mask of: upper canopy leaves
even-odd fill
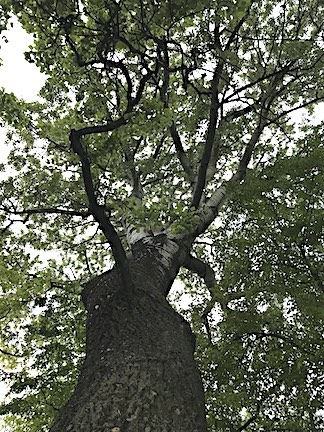
[[[48,169],[64,177],[70,169],[70,188],[63,181],[62,186],[65,191],[80,183],[79,160],[71,152],[68,136],[71,129],[81,129],[86,153],[90,163],[97,202],[108,207],[119,231],[121,217],[131,207],[132,224],[142,226],[150,213],[155,212],[158,217],[149,217],[151,225],[164,227],[175,223],[179,213],[173,209],[173,197],[181,198],[187,209],[202,207],[204,202],[217,208],[219,204],[207,200],[232,172],[234,181],[243,179],[256,147],[259,154],[277,152],[281,147],[265,146],[261,138],[266,130],[268,136],[286,128],[287,113],[322,99],[323,92],[319,82],[323,65],[321,6],[307,2],[272,2],[256,1],[222,2],[208,1],[202,2],[108,1],[63,1],[51,2],[43,1],[14,2],[12,8],[27,31],[35,35],[34,45],[26,55],[28,60],[35,62],[49,77],[41,93],[43,105],[33,117],[34,136],[42,139],[44,149],[52,161]],[[81,196],[62,200],[62,206],[78,212],[87,210],[87,199]],[[14,114],[9,121],[22,132],[32,126],[17,121]],[[195,235],[206,229],[216,215],[216,210],[208,217],[198,215],[206,221]],[[58,207],[59,203],[46,193],[45,207]],[[136,198],[137,210],[129,203],[130,195]],[[45,191],[52,188],[42,180]],[[79,187],[69,194],[81,193]]]

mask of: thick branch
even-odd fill
[[[221,131],[223,126],[224,120],[223,118],[219,123],[218,127],[217,127],[215,135],[214,142],[210,159],[206,173],[206,184],[212,179],[216,171],[216,167],[220,152],[221,142]]]
[[[170,133],[173,140],[178,158],[183,168],[189,179],[192,189],[195,181],[195,176],[191,166],[188,158],[185,152],[178,132],[174,122],[173,121],[170,129]],[[163,69],[163,84],[160,90],[160,98],[163,103],[165,108],[168,108],[168,93],[170,73],[169,64],[169,58],[167,46],[167,42],[160,43],[162,48],[164,56]]]
[[[253,111],[255,108],[256,103],[241,109],[235,110],[235,109],[231,111],[221,118],[218,126],[216,130],[214,142],[212,152],[207,170],[206,177],[206,181],[207,183],[212,179],[215,174],[216,170],[216,166],[220,153],[221,142],[222,130],[226,127],[226,123],[240,117]]]
[[[236,110],[232,110],[225,115],[224,120],[228,121],[233,120],[251,112],[255,109],[255,104],[251,104],[253,105],[250,105],[241,109]]]
[[[170,130],[171,136],[173,140],[178,158],[190,182],[191,187],[193,188],[195,181],[195,176],[189,160],[185,151],[182,144],[181,139],[174,123],[171,124]]]
[[[206,285],[209,290],[211,297],[206,306],[203,312],[202,317],[205,326],[209,341],[212,345],[212,337],[211,330],[209,325],[208,316],[217,301],[225,311],[226,305],[224,300],[216,290],[216,284],[215,275],[213,270],[209,264],[189,254],[183,265],[187,269],[195,273],[203,279]]]
[[[204,279],[206,285],[209,289],[215,285],[215,275],[213,270],[210,265],[197,258],[192,256],[193,255],[189,255],[183,265],[186,268],[191,271],[195,273],[199,276]]]
[[[249,141],[246,146],[243,156],[240,161],[238,168],[231,180],[234,181],[240,181],[245,179],[246,175],[247,167],[250,161],[254,151],[256,145],[264,129],[268,122],[267,116],[268,110],[263,110],[263,114],[260,120],[258,127],[254,131]]]
[[[70,134],[70,140],[73,151],[79,156],[82,167],[83,180],[89,204],[89,209],[96,221],[98,222],[101,229],[108,241],[111,247],[117,264],[121,271],[122,282],[127,295],[129,295],[133,288],[127,257],[118,234],[107,216],[107,210],[105,207],[98,204],[95,194],[90,164],[87,154],[84,150],[81,142],[82,130],[77,131],[73,129]]]
[[[214,143],[218,118],[218,110],[219,106],[218,95],[218,88],[220,77],[223,67],[224,62],[221,60],[215,69],[212,82],[211,89],[211,102],[209,116],[209,121],[208,125],[206,142],[204,148],[199,168],[196,186],[193,194],[192,205],[194,208],[198,208],[205,187],[206,179],[206,174],[207,170],[210,160]]]
[[[211,223],[212,223],[219,213],[220,208],[226,200],[227,196],[227,190],[225,185],[228,183],[238,182],[244,179],[246,175],[247,166],[251,158],[256,145],[268,121],[266,114],[268,113],[268,109],[262,111],[262,115],[258,127],[256,128],[247,144],[242,158],[236,172],[228,182],[224,182],[219,188],[217,188],[213,194],[199,211],[200,222],[193,234],[196,237],[205,231]]]
[[[141,174],[137,169],[135,165],[134,158],[134,154],[131,152],[125,151],[125,157],[126,161],[129,166],[129,176],[128,176],[132,184],[132,191],[131,196],[135,197],[138,204],[141,204],[143,199],[144,193],[141,181]]]
[[[215,190],[215,191],[205,204],[199,209],[198,213],[200,221],[193,234],[194,239],[195,238],[202,234],[214,220],[217,216],[221,207],[226,200],[227,196],[227,192],[226,188],[225,183]]]
[[[79,129],[78,131],[74,131],[77,137],[78,136],[79,137],[97,133],[103,133],[115,130],[121,126],[126,124],[127,120],[126,121],[125,117],[122,117],[117,120],[103,125],[92,126],[84,128]]]

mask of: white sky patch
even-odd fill
[[[38,99],[37,95],[44,84],[47,76],[40,72],[36,65],[28,63],[25,59],[24,54],[33,41],[33,37],[25,32],[17,20],[13,17],[11,20],[13,27],[6,31],[1,32],[0,45],[0,87],[4,88],[7,93],[14,93],[16,97],[26,100],[28,103]],[[5,127],[0,127],[0,144],[1,148],[0,159],[1,163],[5,161],[10,150],[8,146],[3,145],[7,132]]]
[[[14,93],[18,98],[22,98],[29,102],[36,100],[39,91],[45,82],[46,76],[40,72],[36,65],[28,63],[24,58],[24,54],[33,41],[33,37],[25,32],[17,20],[12,19],[13,26],[12,29],[5,31],[0,34],[8,40],[7,44],[3,38],[0,39],[0,57],[2,60],[2,66],[0,66],[0,87],[4,87],[6,91]]]

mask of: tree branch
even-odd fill
[[[89,210],[99,225],[110,245],[117,265],[121,271],[122,284],[124,288],[126,296],[129,298],[133,290],[133,285],[128,262],[125,251],[117,232],[110,221],[109,217],[107,214],[107,208],[98,204],[95,194],[89,159],[83,148],[81,141],[82,133],[82,129],[78,131],[72,130],[70,134],[70,140],[72,149],[79,157],[81,162],[83,179],[86,192],[89,204]]]
[[[56,214],[65,215],[76,216],[85,218],[91,215],[91,213],[89,212],[83,211],[85,212],[80,211],[65,209],[52,207],[48,208],[27,209],[19,210],[11,210],[5,207],[4,207],[0,209],[2,210],[8,214],[19,215],[23,215],[44,214]]]
[[[270,122],[268,116],[272,103],[276,97],[280,94],[283,88],[276,89],[279,83],[280,85],[286,72],[283,68],[273,79],[268,91],[262,99],[261,104],[261,110],[258,125],[252,134],[250,139],[245,148],[244,154],[239,163],[238,169],[230,181],[239,181],[243,180],[246,176],[247,167],[250,161],[256,145],[264,129]]]
[[[261,408],[261,406],[258,402],[257,409],[256,413],[247,420],[243,425],[239,427],[238,432],[240,432],[246,430],[250,424],[251,424],[255,421],[256,421],[259,415]]]
[[[174,123],[175,122],[173,122],[170,128],[171,137],[172,137],[175,147],[178,158],[190,182],[191,187],[192,189],[194,188],[195,180],[195,176],[189,160],[184,149],[182,144],[181,139]]]
[[[310,260],[307,255],[305,245],[296,243],[298,249],[310,274],[314,280],[314,281],[321,292],[322,291],[324,294],[324,285],[322,279],[320,275],[314,268],[310,261]]]
[[[215,191],[205,204],[198,210],[198,214],[200,221],[198,225],[195,229],[193,233],[193,237],[195,238],[202,234],[215,219],[219,213],[221,206],[225,203],[227,196],[227,191],[225,183],[218,187]]]
[[[218,95],[218,87],[222,70],[223,69],[224,61],[220,60],[214,72],[211,87],[211,102],[209,116],[209,121],[208,125],[206,142],[204,148],[199,168],[195,189],[193,195],[192,203],[192,207],[198,208],[205,187],[206,179],[206,174],[207,170],[210,160],[214,143],[218,118],[218,110],[219,106]]]
[[[119,128],[127,123],[126,115],[131,113],[133,109],[139,102],[142,96],[146,84],[154,73],[152,71],[148,71],[148,73],[140,80],[138,88],[135,97],[131,99],[131,95],[129,94],[131,85],[129,76],[128,75],[129,80],[127,80],[128,84],[128,95],[127,108],[124,114],[118,119],[114,121],[109,122],[103,125],[98,125],[82,128],[75,132],[80,136],[84,136],[92,134],[103,133],[112,131]]]
[[[229,38],[225,47],[225,50],[229,50],[231,45],[235,39],[238,34],[239,31],[249,15],[250,11],[250,6],[247,11],[246,15],[244,15],[236,25]]]
[[[127,123],[127,121],[123,115],[122,117],[115,121],[113,121],[103,125],[92,126],[79,129],[78,131],[74,131],[79,137],[97,133],[103,133],[107,132],[112,131]]]
[[[256,106],[255,102],[254,104],[248,106],[241,109],[236,110],[232,110],[225,115],[224,120],[226,121],[233,120],[251,112],[255,109],[255,104]]]
[[[132,184],[132,191],[131,196],[135,197],[138,204],[141,204],[144,196],[144,193],[141,181],[141,174],[136,168],[134,158],[134,154],[131,152],[125,151],[125,157],[126,161],[129,165],[129,178]]]
[[[282,76],[283,73],[298,71],[299,70],[297,67],[294,69],[289,69],[297,62],[293,59],[289,64],[283,67],[281,68],[283,69],[272,71],[274,72],[265,73],[260,77],[253,81],[240,87],[235,90],[228,96],[223,100],[223,104],[224,103],[232,102],[232,98],[238,94],[245,90],[247,90],[264,81],[268,79],[277,77],[278,75]]]
[[[317,93],[316,97],[299,105],[294,107],[279,114],[274,118],[269,121],[269,123],[275,123],[281,118],[287,115],[300,109],[305,108],[315,103],[319,102],[324,101],[324,94],[322,95],[318,95]]]
[[[206,183],[208,183],[213,177],[216,171],[216,166],[219,156],[220,149],[221,145],[221,130],[224,122],[224,118],[222,119],[221,119],[218,126],[216,130],[212,151],[208,165],[206,173]]]
[[[202,319],[204,323],[208,337],[210,343],[212,344],[212,337],[208,319],[208,315],[212,310],[216,302],[220,304],[224,312],[227,307],[225,300],[219,291],[217,293],[217,284],[215,278],[215,274],[211,266],[207,263],[189,254],[183,264],[183,268],[184,267],[191,271],[195,273],[203,279],[210,293],[211,297],[206,306],[202,314]]]
[[[205,231],[209,225],[213,222],[218,213],[220,208],[224,203],[227,197],[226,184],[240,181],[245,179],[247,167],[250,161],[256,145],[265,127],[269,122],[268,115],[271,104],[276,95],[275,90],[277,82],[277,76],[271,88],[264,98],[258,124],[245,148],[244,153],[239,163],[238,169],[229,181],[224,183],[219,187],[215,191],[198,213],[200,221],[193,234],[196,237]]]
[[[205,283],[208,288],[212,288],[215,284],[215,275],[213,270],[210,265],[199,259],[189,254],[187,258],[183,264],[184,267],[200,276],[205,282]]]
[[[21,357],[20,355],[12,353],[8,351],[4,350],[0,348],[0,353],[4,355],[15,357]]]
[[[267,114],[268,114],[269,109],[264,109],[260,118],[259,124],[252,134],[250,139],[246,146],[243,156],[240,161],[238,168],[236,172],[232,177],[231,181],[240,181],[245,179],[246,175],[247,167],[250,161],[256,145],[264,129],[268,122]]]

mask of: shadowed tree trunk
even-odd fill
[[[193,357],[195,345],[194,337],[188,323],[170,306],[165,297],[179,268],[179,263],[184,255],[179,248],[164,238],[146,243],[138,242],[133,248],[133,257],[130,261],[130,267],[135,289],[132,297],[128,299],[122,294],[119,271],[115,268],[88,283],[83,293],[83,298],[88,315],[87,322],[87,339],[86,358],[74,393],[50,432],[139,432],[206,432],[203,389],[199,372]]]

